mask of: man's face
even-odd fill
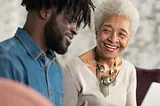
[[[51,49],[59,54],[63,54],[67,52],[68,48],[71,43],[71,41],[78,32],[76,26],[76,22],[69,21],[71,20],[71,18],[66,12],[62,11],[61,13],[57,15],[53,14],[49,21],[45,26],[45,30],[44,34],[46,42],[46,44],[49,50],[50,49]]]

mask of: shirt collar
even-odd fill
[[[32,58],[37,59],[38,58],[43,54],[44,56],[45,53],[44,52],[39,46],[31,37],[26,31],[21,28],[18,28],[16,33],[15,36],[15,37],[19,39],[22,44],[25,48]],[[54,60],[55,56],[54,52],[51,52],[51,53],[53,57]],[[52,51],[51,49],[50,51]]]

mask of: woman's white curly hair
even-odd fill
[[[95,30],[98,31],[101,27],[104,22],[104,20],[108,17],[115,15],[122,16],[126,17],[129,21],[131,25],[131,35],[134,35],[136,32],[138,28],[139,24],[139,15],[138,11],[134,5],[128,0],[105,0],[98,6],[97,6],[94,16]]]

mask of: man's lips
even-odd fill
[[[73,34],[69,33],[68,33],[65,35],[70,38],[71,41],[74,37]]]
[[[71,40],[74,38],[73,34],[67,33],[65,37],[67,40],[67,45],[70,45],[71,44]]]

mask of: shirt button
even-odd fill
[[[41,57],[44,58],[45,56],[44,52],[42,55],[41,53]]]
[[[54,58],[50,55],[48,55],[48,58],[52,59]]]
[[[50,96],[53,96],[53,94],[50,90],[50,94],[49,92]]]

